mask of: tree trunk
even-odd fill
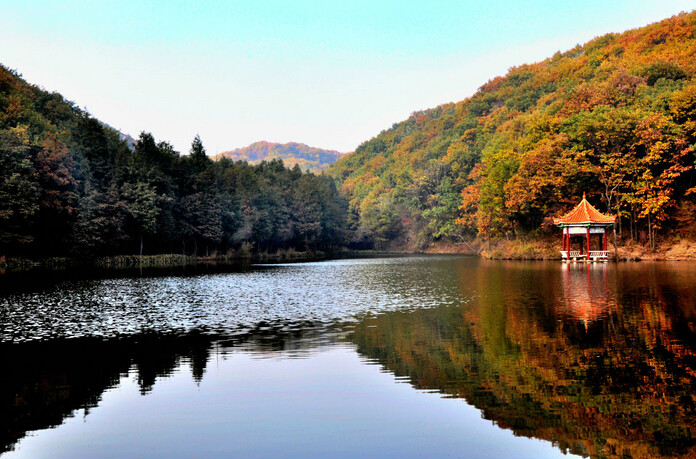
[[[618,224],[618,231],[620,237],[622,234],[622,219],[621,217],[618,202],[616,208],[616,213]]]
[[[616,228],[614,224],[613,229],[613,239],[614,253],[614,257],[617,262],[619,258],[618,255],[617,239]]]
[[[636,213],[634,208],[633,212],[634,222],[634,240],[637,242],[639,239],[639,231],[638,218],[636,217]]]
[[[142,258],[143,252],[143,236],[141,233],[140,238],[140,255]]]

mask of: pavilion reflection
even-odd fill
[[[596,322],[609,316],[616,309],[615,296],[611,294],[609,287],[609,265],[602,263],[591,263],[577,264],[565,263],[560,265],[561,273],[562,295],[557,308],[559,314],[570,320],[575,320],[582,323],[586,331]]]

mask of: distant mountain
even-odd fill
[[[282,144],[260,141],[243,148],[221,152],[213,158],[216,160],[225,157],[235,161],[244,160],[250,163],[255,164],[264,160],[281,159],[287,167],[293,167],[296,163],[304,170],[308,170],[314,172],[318,172],[326,169],[332,164],[344,155],[336,150],[329,150],[312,147],[302,143],[294,143],[294,142]]]

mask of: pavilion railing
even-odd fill
[[[589,256],[586,254],[581,254],[580,251],[572,250],[570,251],[560,251],[561,257],[564,260],[581,260],[585,259],[594,260],[604,260],[608,259],[610,251],[590,251]]]
[[[568,260],[569,259],[581,259],[586,257],[587,255],[579,253],[581,252],[576,250],[572,250],[570,251],[560,251],[562,259]]]

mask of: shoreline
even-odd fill
[[[168,268],[187,267],[201,265],[236,265],[241,266],[259,263],[272,263],[303,262],[362,257],[389,256],[398,255],[394,252],[359,250],[346,250],[334,252],[313,251],[301,252],[291,250],[280,250],[274,253],[238,254],[228,255],[195,256],[178,254],[140,255],[124,255],[97,257],[51,257],[43,258],[13,257],[0,257],[0,273],[39,270],[57,271],[75,269],[93,268],[99,270],[124,270],[144,268]]]
[[[107,270],[142,268],[170,268],[214,264],[246,265],[257,263],[275,263],[316,261],[362,257],[419,255],[458,255],[477,256],[488,260],[551,261],[561,261],[557,242],[543,239],[503,239],[491,242],[490,247],[487,241],[478,238],[465,242],[438,240],[423,250],[410,250],[391,246],[383,250],[346,250],[335,252],[299,252],[292,250],[278,251],[274,253],[244,253],[228,255],[195,256],[178,254],[140,255],[126,255],[95,257],[50,257],[46,258],[0,257],[0,273],[9,272],[39,270],[64,270],[74,268],[92,268]],[[609,262],[650,261],[696,261],[696,241],[681,240],[676,243],[658,245],[652,253],[644,246],[635,242],[618,246],[618,259],[610,259]]]
[[[554,260],[561,261],[560,254],[560,245],[557,240],[543,239],[529,239],[525,238],[496,240],[489,243],[478,238],[468,242],[460,243],[439,240],[426,249],[422,253],[436,254],[452,253],[478,255],[485,259],[498,260]],[[675,242],[658,244],[654,251],[650,251],[646,245],[631,241],[618,245],[618,260],[610,259],[610,261],[696,261],[696,241],[681,239]],[[613,248],[610,244],[609,250],[613,254]]]
[[[97,257],[60,257],[38,258],[16,257],[0,258],[0,269],[10,271],[25,271],[35,269],[58,270],[76,268],[119,269],[140,268],[161,268],[190,266],[200,264],[226,263],[235,264],[245,264],[268,261],[273,262],[322,260],[328,258],[326,252],[288,252],[236,255],[214,255],[205,257],[179,254],[141,255],[124,255]]]

